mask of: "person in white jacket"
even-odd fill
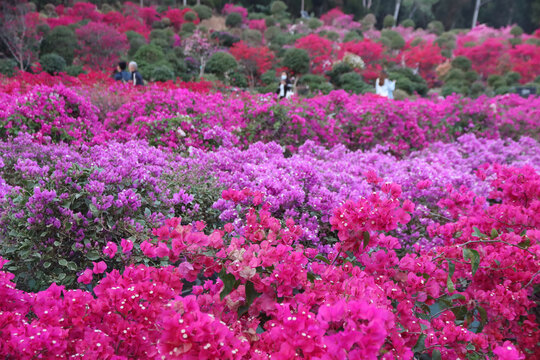
[[[375,87],[376,89],[376,94],[391,99],[393,99],[393,93],[395,89],[396,81],[391,81],[391,80],[387,78],[387,76],[386,72],[382,72],[379,78],[376,79]]]

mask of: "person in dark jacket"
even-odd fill
[[[117,66],[116,71],[114,74],[114,79],[118,81],[129,82],[131,79],[131,75],[127,70],[127,63],[124,61],[120,61]]]
[[[293,94],[293,87],[291,82],[286,72],[282,72],[279,86],[276,92],[279,95],[279,99],[288,98],[290,98]]]
[[[137,66],[136,62],[132,61],[129,64],[129,70],[131,73],[131,77],[130,81],[132,82],[134,86],[143,86],[144,82],[142,76],[137,70]]]

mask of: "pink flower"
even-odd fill
[[[101,261],[97,263],[95,262],[93,262],[93,273],[95,274],[99,274],[104,273],[107,268],[107,266],[105,262],[103,261]]]
[[[133,246],[133,242],[129,240],[123,239],[121,241],[122,252],[125,253],[126,253],[132,250]]]
[[[162,258],[168,256],[169,256],[169,249],[165,243],[159,243],[157,249],[156,248],[156,253],[157,257]]]
[[[115,255],[117,251],[117,245],[112,242],[108,242],[106,246],[103,251],[103,253],[111,258],[113,258]]]
[[[140,246],[141,250],[146,257],[152,258],[156,257],[156,249],[150,242],[146,241],[143,241]]]
[[[498,359],[503,360],[519,360],[524,359],[524,356],[519,353],[519,352],[513,344],[509,341],[505,341],[502,346],[500,346],[496,347],[493,351],[494,354],[498,356]]]
[[[89,284],[92,282],[93,276],[92,270],[88,269],[87,269],[79,276],[77,281],[80,283]]]

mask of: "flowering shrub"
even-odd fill
[[[206,224],[182,225],[180,219],[171,219],[154,231],[155,238],[140,245],[146,257],[160,259],[169,265],[155,268],[142,265],[128,265],[121,273],[116,270],[103,275],[104,265],[97,263],[87,270],[81,282],[93,281],[95,297],[82,290],[67,290],[56,285],[36,294],[28,294],[14,288],[11,274],[2,271],[2,355],[31,357],[38,353],[89,356],[118,359],[137,358],[261,359],[266,358],[289,359],[293,357],[332,359],[347,357],[357,359],[412,359],[414,355],[450,359],[479,356],[497,359],[521,359],[533,354],[540,336],[532,308],[533,286],[540,282],[533,269],[538,268],[539,240],[534,231],[520,235],[488,215],[507,206],[526,209],[540,200],[533,187],[521,187],[500,198],[501,203],[441,226],[434,232],[450,235],[443,247],[402,254],[397,239],[387,234],[399,222],[409,222],[412,204],[402,200],[399,185],[383,182],[373,173],[367,179],[380,187],[380,191],[362,200],[363,208],[347,203],[337,209],[330,221],[341,239],[328,257],[296,242],[301,233],[293,220],[272,218],[261,193],[248,190],[223,192],[224,200],[251,205],[245,214],[246,224],[240,228],[228,223],[221,229],[202,232]],[[494,186],[507,179],[525,174],[528,181],[538,181],[538,173],[526,169],[506,168],[496,171]],[[530,199],[531,203],[516,202],[515,195]],[[484,235],[481,228],[494,226],[491,235]],[[124,256],[112,250],[111,256]],[[517,245],[527,239],[528,245]],[[373,225],[364,225],[368,218]]]
[[[141,142],[129,142],[122,144],[111,142],[101,146],[70,148],[64,145],[40,145],[33,143],[30,135],[24,134],[10,142],[1,143],[0,170],[0,222],[2,229],[0,236],[0,247],[2,254],[9,254],[11,270],[17,275],[17,282],[22,288],[34,290],[43,288],[53,282],[72,286],[76,278],[76,271],[82,266],[88,266],[92,261],[105,260],[110,267],[116,268],[126,259],[110,260],[104,258],[102,251],[108,242],[119,243],[122,238],[130,239],[138,243],[149,235],[151,227],[160,225],[165,218],[175,215],[183,215],[187,221],[195,216],[208,216],[207,222],[214,216],[210,207],[217,195],[210,195],[220,189],[211,179],[193,169],[188,173],[183,173],[175,158]],[[108,257],[114,257],[114,250]]]

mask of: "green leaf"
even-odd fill
[[[89,260],[94,261],[99,259],[100,258],[100,254],[95,250],[91,250],[86,254],[86,258]]]
[[[487,322],[487,314],[486,310],[482,307],[481,306],[477,306],[477,308],[476,308],[480,316],[480,324],[477,330],[477,333],[480,333],[483,329],[485,325]]]
[[[432,355],[432,360],[442,360],[440,351],[437,349],[435,350],[433,350]]]
[[[425,342],[426,336],[425,334],[421,334],[419,337],[417,342],[413,349],[414,352],[417,353],[422,353],[425,349]]]
[[[96,206],[92,203],[90,203],[89,206],[89,208],[93,215],[95,215],[99,212]]]
[[[47,269],[48,268],[51,266],[51,262],[44,262],[43,267]]]
[[[318,254],[315,258],[316,260],[320,260],[326,263],[326,264],[330,264],[331,263],[330,260],[327,259],[324,255],[320,254]]]
[[[253,302],[257,297],[261,295],[260,293],[259,293],[255,290],[253,282],[249,281],[248,280],[245,286],[246,300],[244,305],[239,307],[238,312],[238,316],[241,316],[249,310],[249,308]]]
[[[148,217],[152,214],[151,210],[149,208],[145,208],[144,213],[145,216]]]
[[[454,283],[453,283],[451,278],[454,273],[455,269],[455,265],[453,262],[449,261],[448,260],[449,270],[449,271],[447,279],[447,287],[449,292],[454,292],[455,290],[455,288]]]
[[[366,248],[369,243],[370,239],[370,235],[368,231],[364,231],[363,234],[363,245],[364,249]]]
[[[492,229],[491,232],[491,239],[493,239],[497,238],[499,234],[498,233],[496,229]]]
[[[479,266],[480,258],[478,251],[472,249],[464,248],[463,249],[463,256],[465,260],[471,260],[472,272],[473,277],[477,271]]]
[[[60,265],[66,267],[68,263],[67,260],[63,259],[60,259],[58,262]]]
[[[527,238],[527,239],[519,243],[518,246],[519,247],[522,249],[528,249],[531,245],[530,239]]]
[[[486,235],[482,234],[478,228],[473,226],[473,233],[471,234],[474,238],[475,237],[481,238],[485,236]]]
[[[239,285],[239,283],[234,276],[234,275],[227,273],[225,269],[222,269],[218,276],[223,281],[224,285],[224,287],[220,294],[220,299],[223,300],[225,296],[227,296],[233,289]]]
[[[472,351],[476,350],[475,346],[472,344],[468,344],[466,347],[466,349]]]

